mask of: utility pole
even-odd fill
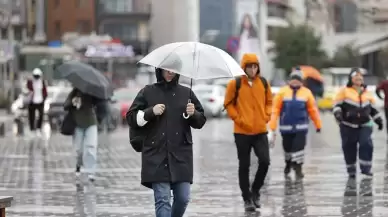
[[[261,54],[260,58],[260,62],[264,64],[260,64],[262,76],[266,77],[268,80],[270,76],[269,68],[268,65],[269,65],[267,55],[267,34],[268,30],[267,23],[268,13],[267,0],[258,0],[258,24],[259,42],[260,54]]]
[[[8,60],[10,77],[11,88],[10,91],[10,96],[11,104],[14,100],[15,96],[15,83],[14,60],[14,30],[12,24],[12,11],[13,7],[12,0],[8,0],[8,16],[9,14],[8,23],[8,27],[7,31],[8,35],[8,41],[10,48],[10,59]]]
[[[305,17],[305,41],[307,41],[308,37],[310,13],[310,7],[309,0],[305,0],[304,2],[305,6],[305,12],[306,10]],[[310,43],[306,43],[306,65],[310,65]]]

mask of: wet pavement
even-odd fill
[[[374,179],[369,181],[359,176],[356,182],[348,181],[342,156],[338,130],[331,116],[325,116],[323,133],[310,136],[305,167],[305,178],[303,182],[287,181],[283,176],[283,157],[280,143],[272,151],[272,163],[266,185],[262,193],[262,208],[252,215],[244,213],[237,180],[237,159],[232,133],[232,123],[226,119],[209,121],[204,130],[195,131],[195,143],[193,147],[195,154],[195,178],[192,187],[192,198],[186,216],[243,217],[241,216],[296,217],[309,216],[313,217],[340,216],[354,217],[359,216],[378,217],[388,216],[388,167],[384,132],[375,132]],[[118,217],[141,217],[154,216],[152,191],[140,186],[140,156],[131,149],[128,140],[128,129],[120,129],[107,137],[101,136],[101,144],[99,150],[99,162],[98,177],[94,185],[84,181],[80,186],[76,187],[74,174],[75,162],[74,152],[70,138],[55,134],[47,141],[35,139],[0,138],[0,162],[2,174],[0,178],[0,195],[14,195],[14,204],[7,212],[7,217],[48,216],[68,217],[81,216]],[[254,161],[252,171],[258,166]]]

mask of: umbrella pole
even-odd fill
[[[193,80],[191,77],[190,82],[190,91],[189,96],[188,103],[191,103],[192,91]],[[188,119],[190,116],[188,114],[184,113],[183,114],[184,119]]]

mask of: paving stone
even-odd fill
[[[358,216],[379,217],[388,216],[388,167],[384,132],[376,132],[374,136],[375,147],[374,160],[374,178],[370,181],[359,176],[355,182],[347,181],[340,142],[338,129],[331,117],[331,115],[324,118],[324,128],[321,134],[310,135],[304,171],[306,176],[303,182],[285,179],[283,175],[284,161],[280,143],[271,152],[272,159],[271,166],[262,195],[262,208],[256,213],[244,213],[238,182],[236,149],[233,141],[231,121],[225,119],[210,121],[202,130],[194,132],[195,178],[192,187],[192,198],[185,216],[218,217],[260,216],[265,217],[341,216],[352,217]],[[0,195],[14,195],[14,205],[8,209],[7,217],[36,217],[40,216],[73,217],[93,216],[104,217],[141,217],[154,216],[153,198],[152,191],[140,185],[140,155],[132,150],[129,144],[127,129],[119,129],[108,136],[100,135],[98,176],[95,184],[90,184],[84,180],[80,185],[76,185],[74,173],[75,163],[75,156],[71,138],[55,134],[47,141],[36,139],[14,139],[10,137],[0,139],[0,165],[2,173],[0,177]],[[257,168],[257,161],[253,158],[251,172]]]

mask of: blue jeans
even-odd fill
[[[180,182],[178,183],[172,183],[174,184],[166,183],[153,183],[152,187],[154,192],[155,205],[155,209],[156,217],[182,217],[185,212],[190,199],[190,183],[186,182]],[[174,198],[172,206],[170,202],[171,200],[171,189],[173,192],[173,196]]]
[[[75,146],[77,157],[77,166],[83,166],[86,173],[90,175],[94,175],[95,173],[97,161],[98,134],[98,130],[96,125],[93,125],[87,128],[82,128],[76,127],[73,137],[73,143]]]
[[[367,127],[367,126],[359,128],[352,128],[344,125],[340,125],[340,129],[342,142],[342,147],[347,169],[348,174],[352,175],[356,174],[357,168],[357,152],[358,154],[359,162],[361,173],[365,174],[370,172],[372,166],[373,150],[373,144],[371,136],[373,131],[372,127]]]

